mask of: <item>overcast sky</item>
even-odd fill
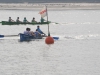
[[[22,3],[27,2],[32,3],[30,2],[35,3],[49,3],[47,2],[52,3],[98,3],[99,2],[100,4],[100,0],[0,0],[0,3],[20,3],[21,2]]]

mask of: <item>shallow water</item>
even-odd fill
[[[99,23],[100,17],[99,18],[100,12],[100,10],[66,10],[62,11],[50,11],[48,12],[50,21],[59,23],[60,24],[56,24],[54,23],[50,24],[50,30],[51,36],[56,36],[60,38],[59,40],[55,40],[55,43],[51,45],[49,45],[45,44],[45,38],[41,40],[34,40],[30,42],[20,42],[18,41],[19,37],[9,37],[1,38],[0,41],[0,74],[3,75],[41,75],[39,74],[46,75],[92,75],[98,75],[100,74],[99,69],[100,71],[100,60],[99,62],[100,56],[99,52],[100,48],[100,21]],[[21,21],[26,16],[30,22],[34,15],[34,17],[35,17],[38,22],[40,18],[40,16],[38,13],[38,11],[28,10],[0,10],[0,21],[7,20],[10,15],[15,21],[16,19],[16,17],[19,16]],[[18,25],[10,26],[6,25],[4,26],[0,25],[0,34],[7,35],[15,35],[24,31],[26,27],[30,27],[32,29],[31,30],[35,31],[36,27],[37,26],[27,25]],[[44,25],[40,27],[46,34],[48,33],[47,26],[48,25]]]

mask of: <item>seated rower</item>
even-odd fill
[[[40,21],[41,21],[42,24],[44,21],[47,21],[41,17]]]
[[[25,16],[23,22],[27,23],[28,22],[26,18]]]
[[[8,22],[15,22],[15,21],[11,19],[11,18],[10,16]]]
[[[21,22],[19,19],[19,17],[17,17],[16,22]]]
[[[41,37],[41,33],[37,31],[39,30],[36,29],[35,34],[36,37]]]
[[[34,22],[36,23],[37,21],[36,22],[34,16],[31,22],[35,23]]]
[[[32,30],[30,28],[26,28],[26,31],[24,31],[25,36],[26,35],[34,36],[35,35],[33,31],[29,31]]]
[[[46,36],[46,34],[42,32],[44,31],[41,31],[40,26],[37,26],[37,29],[36,29],[41,35]]]

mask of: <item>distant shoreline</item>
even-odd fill
[[[16,9],[21,10],[25,10],[25,9],[29,10],[27,9],[31,10],[30,9],[34,10],[38,10],[42,9],[45,4],[48,8],[48,10],[62,10],[75,9],[81,9],[79,10],[84,9],[100,9],[100,3],[10,3],[12,4],[8,3],[0,3],[0,10],[8,10],[13,9],[11,10],[15,9],[18,10]]]

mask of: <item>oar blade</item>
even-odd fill
[[[60,38],[58,37],[53,37],[53,39],[58,40]]]
[[[4,36],[5,35],[0,35],[0,38],[3,38]]]
[[[11,37],[20,36],[18,35],[0,35],[0,38],[7,37]]]

